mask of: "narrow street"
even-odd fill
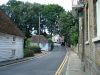
[[[57,70],[58,69],[60,65],[63,60],[67,50],[63,47],[59,46],[60,47],[56,46],[53,51],[52,51],[46,55],[43,56],[38,58],[36,57],[35,57],[29,61],[18,64],[13,65],[9,66],[1,67],[0,70],[0,75],[54,75]]]

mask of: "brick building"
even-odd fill
[[[100,20],[99,22],[100,18],[100,0],[74,0],[72,1],[77,1],[76,5],[73,5],[73,10],[75,10],[75,13],[76,11],[78,18],[79,16],[79,36],[78,49],[78,53],[80,58],[81,58],[84,71],[88,71],[88,75],[100,75]]]

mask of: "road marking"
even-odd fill
[[[56,72],[55,75],[60,75],[64,66],[67,61],[68,57],[68,56],[67,52],[66,55],[63,61]]]

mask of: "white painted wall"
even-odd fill
[[[14,59],[19,58],[23,58],[23,38],[16,36],[15,37],[15,41],[13,41],[13,35],[11,35],[0,33],[0,61],[2,61]],[[13,49],[13,53],[12,51]],[[14,53],[14,51],[15,51],[15,52]]]
[[[100,36],[100,0],[97,0],[96,7],[97,7],[96,11],[97,9],[97,36]]]
[[[54,42],[58,42],[59,44],[60,40],[60,36],[58,35],[54,35],[52,38],[53,43]]]
[[[39,45],[41,49],[41,50],[45,51],[49,51],[49,44],[48,43],[42,44],[44,43],[40,43]],[[38,46],[38,43],[32,43],[29,45],[34,46]]]
[[[40,46],[41,50],[48,51],[49,50],[49,46],[48,43],[44,44],[40,43]]]

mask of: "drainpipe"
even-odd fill
[[[82,61],[83,65],[82,63],[83,67],[83,71],[85,72],[85,45],[84,40],[85,42],[84,33],[84,18],[82,16],[82,39],[83,37],[82,42]]]

